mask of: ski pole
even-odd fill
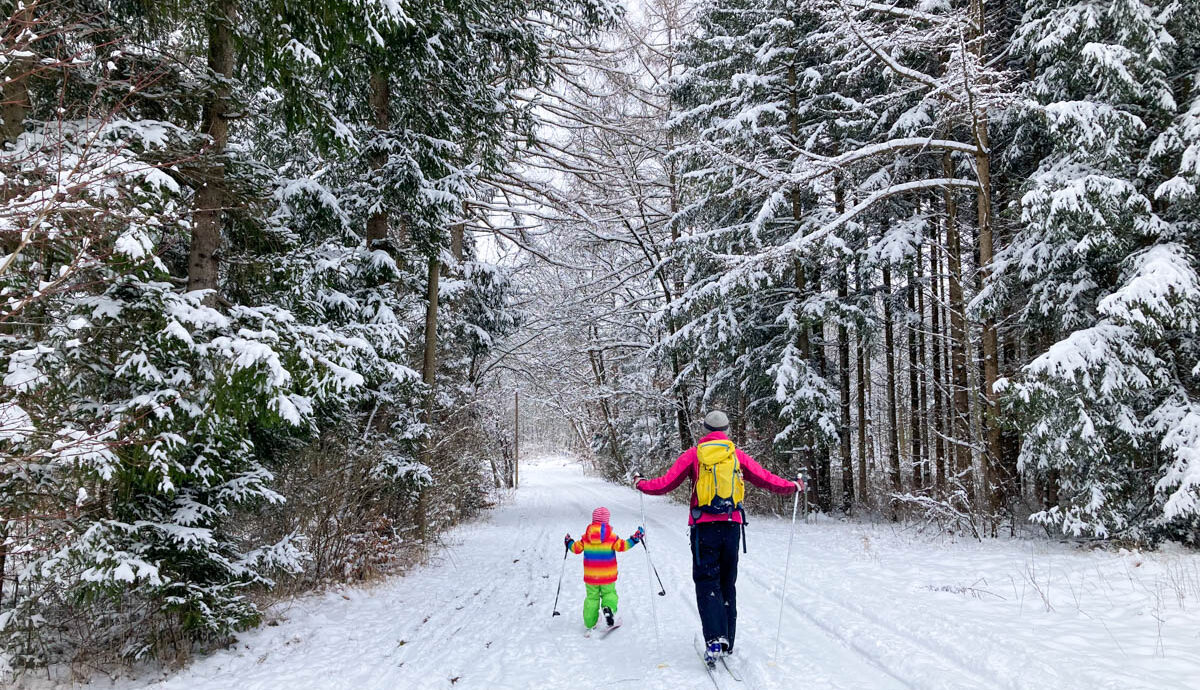
[[[656,643],[656,651],[660,658],[662,655],[655,601],[652,595],[650,600]],[[639,489],[640,504],[643,530],[645,525],[644,494]],[[642,544],[647,557],[647,561],[657,578],[658,575],[651,561],[648,550],[645,546],[645,540],[643,534]],[[653,591],[653,583],[649,580],[650,571],[647,571],[648,584]],[[660,580],[660,595],[665,595],[665,589],[661,589],[661,578]]]
[[[647,557],[648,562],[655,576],[658,580],[659,586],[658,596],[666,596],[665,589],[650,556],[644,535],[641,542]],[[642,520],[641,524],[644,526],[646,522],[644,504],[644,494],[640,491],[638,491],[640,499],[641,514]],[[635,479],[640,477],[640,473],[634,472]]]
[[[801,492],[797,491],[794,501],[791,528],[785,562],[785,569],[778,620],[773,661],[777,663],[782,624],[783,613],[786,596],[787,583],[790,566],[790,558],[794,536],[797,512]],[[805,488],[805,494],[806,512],[807,510],[807,484],[803,480],[803,475],[797,477]]]
[[[560,570],[560,577],[558,584],[552,617],[562,615],[557,610],[557,605],[561,591],[561,587],[564,573],[565,573],[565,565],[569,551],[569,547],[564,547],[564,556]]]
[[[651,557],[650,556],[644,535],[641,541],[647,556],[648,561],[654,574],[658,581],[660,591],[658,592],[658,596],[666,596],[665,588],[657,571],[653,564]]]

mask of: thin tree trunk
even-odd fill
[[[952,190],[946,189],[947,223],[947,254],[949,286],[948,305],[951,330],[951,364],[953,384],[953,421],[954,475],[960,478],[969,502],[974,502],[974,485],[969,394],[970,387],[967,365],[968,342],[962,281],[960,233],[957,226],[956,209]],[[952,162],[948,153],[943,156],[944,175],[953,175]]]
[[[806,424],[802,436],[802,442],[805,448],[805,467],[816,474],[817,501],[822,510],[829,510],[830,491],[822,489],[828,486],[828,472],[822,473],[816,461],[815,436],[814,431]],[[789,65],[787,73],[789,92],[789,107],[787,115],[790,135],[794,146],[800,149],[799,134],[799,119],[797,85],[797,77],[795,65]],[[805,301],[808,290],[806,271],[802,261],[798,257],[793,260],[794,278],[797,302]],[[810,343],[809,325],[805,322],[801,326],[800,331],[797,336],[797,346],[808,366],[812,366],[812,349]],[[802,205],[801,190],[794,186],[790,193],[792,220],[798,228],[802,218]]]
[[[218,288],[223,209],[227,198],[226,168],[224,158],[228,141],[228,114],[234,65],[234,26],[237,20],[237,0],[212,0],[207,7],[208,54],[207,65],[216,81],[203,106],[201,132],[208,136],[210,143],[205,156],[212,162],[200,170],[200,185],[194,196],[187,288],[191,290],[214,290]],[[216,303],[215,291],[206,301]]]
[[[748,403],[746,394],[743,386],[739,384],[737,387],[737,394],[735,402],[735,417],[732,423],[736,440],[744,442],[746,436],[747,425],[746,414]]]
[[[841,465],[842,512],[851,513],[854,496],[854,469],[851,455],[850,404],[851,393],[850,389],[849,334],[844,317],[838,321],[838,362],[840,405],[839,445]],[[834,176],[834,211],[840,215],[845,211],[845,192],[841,173]],[[848,286],[847,267],[840,265],[837,269],[837,284],[839,303],[845,306],[848,301]]]
[[[831,448],[822,441],[823,438],[814,427],[811,433],[811,443],[818,467],[817,502],[823,511],[830,512],[833,508],[832,473],[832,459]],[[813,341],[810,345],[811,351],[809,362],[815,373],[828,381],[828,370],[826,354],[823,319],[817,318],[812,325]],[[821,294],[822,282],[818,267],[814,267],[811,294]]]
[[[883,302],[887,381],[887,398],[889,433],[889,454],[888,477],[893,491],[898,493],[902,491],[902,483],[900,469],[897,406],[894,333],[892,309],[891,265],[886,260],[883,265]]]
[[[922,440],[923,409],[921,403],[918,372],[920,365],[918,358],[918,341],[921,337],[921,321],[917,312],[916,299],[917,288],[914,271],[911,267],[908,272],[907,294],[908,318],[908,344],[910,423],[910,459],[913,477],[912,486],[914,491],[918,491],[926,487],[925,465]],[[919,246],[915,260],[917,268],[921,263],[921,254]]]
[[[427,285],[427,303],[425,323],[422,378],[427,390],[425,406],[425,424],[431,424],[433,415],[434,392],[436,381],[436,360],[440,263],[436,257],[431,257],[428,262]]]
[[[993,512],[1008,511],[1008,502],[1015,489],[1016,468],[1007,466],[1004,461],[1005,455],[1001,446],[1001,430],[997,415],[995,384],[999,376],[999,349],[995,320],[990,310],[986,310],[982,326],[983,380],[985,410],[982,416],[986,446],[984,466],[989,468],[988,488]],[[988,134],[988,121],[986,113],[980,113],[976,125],[976,138],[977,142],[976,167],[980,187],[977,197],[980,279],[984,286],[988,284],[993,271],[994,247],[990,185],[990,152]]]
[[[867,406],[867,393],[869,386],[866,376],[866,362],[867,356],[863,324],[856,327],[856,376],[858,384],[857,416],[858,422],[858,500],[861,505],[866,506],[868,502],[869,485],[868,481],[868,460],[869,456],[867,442],[868,421],[866,412]],[[861,279],[861,271],[856,262],[855,275],[855,285],[856,293],[861,296],[863,291]]]
[[[990,310],[986,309],[981,334],[981,345],[983,357],[983,389],[984,409],[981,419],[985,444],[983,463],[985,470],[985,488],[989,496],[993,513],[997,514],[1007,509],[1009,500],[1015,487],[1016,469],[1005,467],[1001,440],[1001,430],[996,415],[997,406],[995,384],[999,376],[999,352],[995,321]],[[973,131],[976,147],[975,162],[978,185],[977,206],[979,273],[981,283],[986,287],[993,270],[994,248],[990,168],[989,116],[985,106],[979,105],[973,112]],[[983,0],[971,0],[972,50],[981,61],[987,58],[985,23],[986,18]]]
[[[513,429],[514,433],[513,446],[513,479],[512,484],[514,488],[519,487],[520,435],[521,437],[520,417],[520,401],[519,390],[514,393],[514,425]]]
[[[374,125],[378,135],[382,138],[390,128],[390,82],[386,73],[377,70],[371,72],[369,102],[374,119]],[[380,249],[391,252],[395,249],[389,245],[389,210],[381,202],[367,220],[366,237],[366,245],[369,250]],[[378,173],[387,162],[388,152],[380,141],[369,154],[369,163],[373,171]]]
[[[933,441],[936,475],[936,491],[939,496],[945,496],[947,474],[943,396],[944,388],[943,360],[945,355],[942,310],[943,297],[941,269],[941,234],[940,221],[933,226],[934,239],[930,249],[930,263],[932,276],[930,313],[931,329],[933,410]]]
[[[433,437],[432,433],[434,406],[436,395],[436,361],[440,263],[436,257],[431,257],[428,262],[427,285],[427,301],[425,325],[422,380],[426,387],[423,416],[423,421],[427,428],[427,436],[422,454],[425,464],[432,468]],[[423,540],[427,534],[428,526],[426,504],[426,490],[421,490],[418,496],[417,517],[417,529]]]
[[[933,476],[934,464],[930,458],[933,442],[930,437],[929,400],[929,383],[927,371],[929,366],[925,321],[926,303],[924,285],[918,285],[917,294],[917,314],[914,320],[918,342],[918,382],[920,390],[919,402],[921,413],[920,431],[924,439],[924,451],[921,489],[930,489],[933,485]],[[918,252],[919,273],[924,272],[924,264]]]
[[[495,459],[494,454],[488,453],[489,460],[494,480],[494,487],[499,490],[502,486],[500,474]]]
[[[851,452],[851,424],[849,340],[848,328],[843,318],[838,324],[838,361],[841,417],[839,431],[840,460],[841,458],[842,512],[849,513],[852,509],[854,494],[854,473]],[[845,304],[848,299],[848,283],[845,266],[838,269],[838,294],[840,303]]]
[[[458,265],[456,271],[458,275],[462,275],[463,268],[462,264],[465,258],[464,247],[465,239],[466,221],[451,226],[451,253]],[[464,213],[466,211],[464,203]]]

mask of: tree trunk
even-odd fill
[[[805,451],[805,468],[816,473],[817,504],[824,511],[830,510],[831,496],[828,461],[827,457],[819,464],[817,460],[816,453],[815,431],[806,423],[801,436]],[[787,117],[791,141],[798,151],[802,148],[799,138],[799,112],[797,88],[797,74],[795,65],[789,65],[787,71],[789,94],[789,105]],[[794,280],[797,302],[803,302],[808,292],[806,269],[800,258],[796,255],[793,259]],[[797,335],[797,346],[808,367],[813,365],[812,350],[810,340],[809,323],[803,322]],[[802,204],[801,189],[795,186],[790,191],[791,211],[793,223],[798,228],[802,219]]]
[[[991,311],[985,308],[981,334],[981,345],[983,357],[983,389],[984,409],[981,419],[985,444],[983,463],[986,477],[985,489],[989,495],[993,513],[1007,510],[1009,500],[1015,487],[1016,467],[1008,468],[1004,463],[1004,453],[1001,447],[1001,431],[998,419],[995,386],[999,373],[999,352],[995,321]],[[989,115],[982,105],[973,112],[973,132],[976,146],[975,161],[978,186],[977,207],[979,274],[982,285],[986,286],[993,271],[994,248],[990,169]],[[987,60],[984,0],[971,0],[970,6],[972,50],[981,61]]]
[[[815,456],[818,470],[817,493],[816,500],[822,511],[831,512],[833,508],[832,473],[832,460],[831,449],[815,426],[810,433],[812,452]],[[810,342],[809,365],[816,374],[827,380],[829,375],[825,350],[824,319],[816,318],[810,331],[814,337]],[[811,293],[820,294],[822,290],[821,276],[817,265],[813,272]]]
[[[1012,482],[1013,498],[1019,501],[1025,496],[1028,485],[1028,479],[1019,472],[1018,467],[1020,448],[1020,435],[1011,428],[1002,430],[1000,439],[1001,451],[1001,464],[1011,474]],[[1000,361],[1001,371],[1011,371],[1014,362],[1018,361],[1018,342],[1016,337],[1010,332],[1009,336],[1005,338],[1001,350],[1003,356]],[[1010,507],[1016,507],[1010,502]]]
[[[744,386],[738,385],[736,401],[736,415],[733,421],[734,437],[739,442],[745,442],[747,431],[747,412],[748,402]]]
[[[866,376],[866,366],[867,355],[864,330],[864,326],[860,325],[856,328],[856,375],[858,386],[857,415],[858,425],[858,499],[860,504],[864,506],[868,504],[869,491],[868,476],[868,460],[869,456],[867,444],[868,419],[866,411],[869,383]],[[863,292],[861,270],[856,261],[855,274],[855,285],[856,293],[861,296]]]
[[[495,459],[494,453],[487,453],[492,471],[494,482],[494,488],[500,489],[502,486],[500,475]]]
[[[924,285],[918,285],[917,294],[917,312],[914,322],[917,330],[918,346],[918,382],[920,389],[919,401],[921,413],[920,431],[924,440],[921,489],[932,489],[934,464],[930,458],[933,442],[930,437],[929,400],[929,381],[927,373],[929,365],[925,320],[926,304]],[[921,259],[921,255],[918,251],[918,273],[924,272],[924,263]]]
[[[465,256],[465,240],[466,222],[456,223],[451,226],[451,253],[457,264],[456,269],[456,274],[461,276],[463,273],[463,263]],[[464,202],[464,214],[466,210]]]
[[[849,513],[852,509],[854,494],[854,473],[851,452],[851,424],[849,340],[848,329],[844,319],[840,319],[838,325],[838,362],[841,418],[839,428],[839,441],[841,465],[842,502],[842,512]],[[840,303],[845,304],[848,300],[848,283],[845,266],[838,269],[838,294]]]
[[[514,418],[513,459],[513,473],[512,486],[515,488],[519,487],[520,436],[520,430],[521,432],[519,411],[520,407],[520,400],[519,391],[514,392]]]
[[[436,361],[440,266],[437,257],[431,257],[428,262],[427,285],[427,301],[425,325],[422,379],[426,387],[423,416],[423,421],[427,428],[425,444],[422,454],[424,463],[432,469],[433,457],[433,436],[432,431],[436,390]],[[426,504],[426,489],[419,492],[417,511],[417,528],[422,540],[427,534],[428,526]]]
[[[997,415],[995,384],[999,376],[999,354],[998,339],[994,316],[986,309],[982,327],[983,380],[985,411],[982,416],[986,447],[984,465],[988,470],[988,486],[993,512],[1008,510],[1008,503],[1015,489],[1016,468],[1007,466],[1001,443],[1001,430]],[[994,247],[990,185],[990,152],[988,134],[988,121],[986,113],[980,113],[976,125],[976,140],[978,151],[975,156],[979,187],[977,206],[979,233],[980,282],[986,287],[993,272]]]
[[[942,312],[943,298],[941,268],[941,234],[939,224],[935,223],[933,227],[934,239],[930,249],[930,261],[932,280],[930,317],[931,329],[933,409],[933,445],[936,474],[936,491],[939,496],[945,496],[947,474],[944,413],[943,397],[944,387],[943,361],[945,353]],[[946,196],[947,206],[953,201]]]
[[[432,424],[434,399],[434,392],[436,381],[436,361],[440,263],[436,257],[431,257],[428,262],[427,285],[427,301],[424,338],[422,380],[426,387],[425,418],[425,424]]]
[[[921,338],[921,327],[922,321],[917,311],[916,298],[917,289],[914,271],[911,267],[908,272],[907,294],[908,318],[908,344],[910,425],[910,460],[913,477],[912,486],[914,491],[918,491],[926,487],[925,464],[923,453],[923,433],[924,413],[921,403],[921,393],[918,374],[920,363],[918,359],[918,342]],[[919,247],[915,261],[918,268],[921,264],[921,253]]]
[[[12,144],[24,131],[24,121],[31,106],[28,84],[30,74],[34,67],[31,56],[18,55],[6,71],[10,79],[0,86],[0,145]],[[36,35],[36,28],[32,2],[17,9],[10,15],[13,21],[9,24],[7,33],[2,38],[4,45],[11,51],[20,53],[28,47],[29,37]]]
[[[957,226],[956,207],[952,191],[946,188],[947,226],[947,258],[949,278],[948,303],[950,330],[951,365],[953,384],[953,412],[952,441],[954,452],[953,474],[961,481],[968,502],[974,502],[974,478],[973,473],[969,393],[970,387],[967,366],[968,342],[962,281],[960,233]],[[954,175],[952,162],[948,153],[943,156],[944,174],[948,177]]]
[[[200,169],[200,185],[194,196],[191,240],[187,290],[214,290],[218,288],[223,209],[227,198],[226,168],[224,159],[228,140],[228,115],[234,64],[234,26],[237,20],[237,0],[211,0],[207,8],[206,23],[208,34],[208,69],[216,81],[203,106],[201,130],[211,141],[205,155],[211,163]],[[215,292],[206,299],[211,305],[217,301]]]
[[[370,73],[369,105],[374,119],[374,125],[378,136],[382,138],[388,132],[390,125],[390,83],[387,74],[376,70]],[[366,244],[368,250],[381,249],[393,254],[395,249],[389,242],[389,211],[382,202],[367,219]],[[385,166],[388,158],[388,151],[378,141],[369,154],[369,163],[373,171],[377,173]],[[382,179],[376,182],[382,185]]]
[[[885,260],[883,267],[883,301],[887,381],[887,398],[889,433],[889,455],[888,476],[892,489],[897,493],[902,492],[899,449],[895,363],[895,352],[892,304],[891,264]]]

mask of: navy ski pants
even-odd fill
[[[734,522],[709,522],[694,525],[691,532],[693,563],[693,577],[699,614],[706,643],[720,637],[726,638],[732,651],[736,629],[736,584],[741,525]]]

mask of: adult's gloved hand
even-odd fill
[[[632,476],[632,482],[635,489],[638,487],[639,482],[643,480],[643,476],[639,472],[635,471]]]
[[[798,475],[796,480],[792,483],[797,487],[797,492],[803,492],[806,490],[807,486],[802,475]]]

